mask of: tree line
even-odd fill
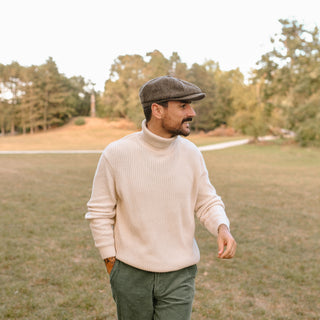
[[[148,80],[161,75],[172,75],[196,84],[207,94],[207,98],[195,104],[197,115],[192,124],[194,130],[210,131],[222,125],[230,126],[242,133],[255,137],[269,133],[282,134],[281,127],[296,132],[296,139],[303,145],[320,145],[320,45],[318,28],[309,29],[295,20],[279,20],[282,26],[281,33],[272,38],[273,49],[262,56],[251,73],[249,79],[245,79],[239,69],[222,71],[218,62],[210,60],[200,64],[195,63],[190,67],[182,61],[176,51],[167,59],[159,50],[147,53],[145,57],[138,55],[122,55],[116,58],[110,69],[110,73],[102,93],[97,93],[97,114],[101,117],[115,118],[119,117],[131,119],[139,126],[144,118],[138,95],[139,88]],[[68,78],[59,73],[54,60],[50,59],[42,66],[22,67],[15,63],[5,66],[0,64],[0,122],[1,132],[33,132],[40,129],[45,130],[50,127],[65,123],[70,117],[78,115],[90,115],[90,85],[81,77]]]
[[[0,64],[0,126],[1,134],[12,133],[33,133],[40,130],[46,131],[49,128],[61,125],[68,121],[72,116],[89,114],[90,108],[90,82],[86,82],[84,78],[80,76],[68,78],[59,72],[56,64],[51,57],[44,64],[36,66],[25,67],[16,62],[6,65]]]
[[[143,117],[137,93],[140,86],[146,81],[154,77],[166,74],[170,74],[194,83],[207,93],[207,97],[196,105],[197,116],[192,123],[193,129],[208,131],[223,125],[231,126],[242,133],[255,137],[269,133],[282,134],[282,128],[296,132],[296,139],[303,145],[320,145],[320,50],[319,31],[317,27],[310,31],[295,20],[279,20],[282,26],[281,34],[277,35],[272,39],[273,49],[263,55],[251,73],[250,79],[246,80],[240,70],[222,71],[218,63],[210,60],[200,65],[195,63],[189,68],[181,60],[178,53],[174,52],[168,60],[162,53],[156,50],[147,54],[145,59],[138,55],[124,55],[117,58],[111,68],[110,76],[105,85],[105,90],[102,96],[100,113],[106,116],[127,117],[139,124]]]

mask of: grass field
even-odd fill
[[[197,239],[202,254],[196,281],[196,296],[193,309],[193,320],[214,319],[320,319],[319,288],[320,279],[319,275],[320,177],[320,150],[299,148],[294,146],[267,145],[263,146],[248,145],[240,147],[204,153],[210,176],[219,194],[223,197],[232,226],[232,232],[238,243],[238,251],[235,259],[228,261],[218,261],[216,241],[201,225],[197,226]],[[112,298],[105,268],[93,243],[89,228],[84,216],[91,189],[92,180],[99,155],[0,155],[0,311],[0,319],[115,319],[115,307]]]

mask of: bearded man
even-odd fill
[[[182,137],[190,135],[190,123],[196,114],[190,103],[203,99],[205,95],[198,86],[186,81],[169,76],[162,76],[149,81],[142,86],[139,93],[145,116],[140,132],[134,133],[108,145],[101,156],[94,178],[92,193],[85,218],[89,220],[94,240],[109,273],[112,292],[117,308],[118,320],[190,320],[195,290],[195,280],[200,254],[195,238],[195,215],[212,234],[217,236],[218,246],[218,258],[229,259],[235,255],[236,243],[229,230],[229,221],[226,215],[223,202],[210,182],[204,160],[201,153],[195,145]]]

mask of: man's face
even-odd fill
[[[162,119],[162,128],[173,137],[179,135],[188,136],[190,133],[190,125],[189,123],[193,118],[196,114],[194,110],[191,106],[191,102],[177,101],[168,101],[168,107],[164,109],[164,115]]]

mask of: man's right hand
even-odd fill
[[[111,257],[104,259],[108,274],[110,275],[111,272],[115,263],[116,259],[116,257]]]
[[[218,257],[221,259],[231,259],[235,254],[237,245],[229,230],[229,229],[225,224],[221,224],[218,229],[218,250],[219,248]]]

